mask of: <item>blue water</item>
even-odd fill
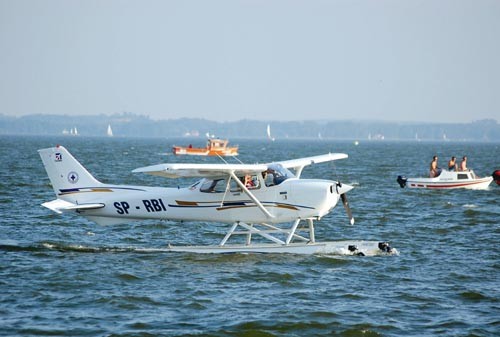
[[[62,144],[100,180],[111,183],[174,186],[191,182],[130,173],[134,168],[163,162],[192,161],[192,157],[176,157],[169,154],[171,145],[187,143],[181,139],[136,139],[68,137],[4,137],[0,138],[1,177],[0,182],[0,336],[407,336],[500,336],[500,186],[492,185],[485,191],[454,190],[438,191],[400,189],[396,175],[425,176],[432,155],[437,154],[443,167],[451,156],[469,156],[469,165],[479,175],[488,175],[500,167],[500,145],[490,143],[362,142],[356,147],[352,142],[279,140],[272,143],[254,140],[230,140],[240,146],[240,160],[247,163],[265,162],[333,152],[347,152],[350,159],[307,167],[302,176],[338,179],[355,186],[348,196],[357,223],[351,227],[341,205],[315,225],[317,241],[350,239],[388,241],[401,253],[396,256],[312,256],[260,254],[202,255],[164,252],[167,244],[216,244],[227,229],[227,224],[146,221],[123,225],[102,227],[75,215],[56,215],[39,205],[55,198],[36,149]]]

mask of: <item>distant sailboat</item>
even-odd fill
[[[74,136],[78,136],[78,131],[76,127],[75,128],[71,128],[69,132],[65,129],[63,130],[63,134],[68,135]]]
[[[107,132],[107,136],[109,137],[113,137],[113,132],[111,128],[110,124],[108,124]]]
[[[271,137],[270,123],[269,125],[268,123],[267,128],[267,136],[269,140],[274,141],[275,141],[275,138],[273,137]]]

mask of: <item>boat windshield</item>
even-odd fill
[[[270,164],[267,171],[266,184],[268,186],[274,185],[278,185],[280,184],[287,179],[295,177],[293,173],[284,167],[280,164]]]

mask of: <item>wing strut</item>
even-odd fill
[[[268,212],[268,211],[262,204],[247,188],[237,177],[234,172],[235,171],[230,171],[230,175],[248,196],[261,210],[268,218],[274,218],[274,216]]]
[[[223,197],[221,201],[220,207],[222,207],[224,203],[227,193],[230,189],[230,184],[231,176],[229,176],[227,180],[227,181]]]

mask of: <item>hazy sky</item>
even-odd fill
[[[407,121],[464,122],[487,118],[500,119],[500,0],[411,0],[247,1],[87,0],[79,1],[59,0],[0,0],[0,114],[19,115],[42,113],[73,115],[130,112],[147,115],[156,119],[196,117],[225,121],[244,119],[275,120],[337,119],[371,119]]]

